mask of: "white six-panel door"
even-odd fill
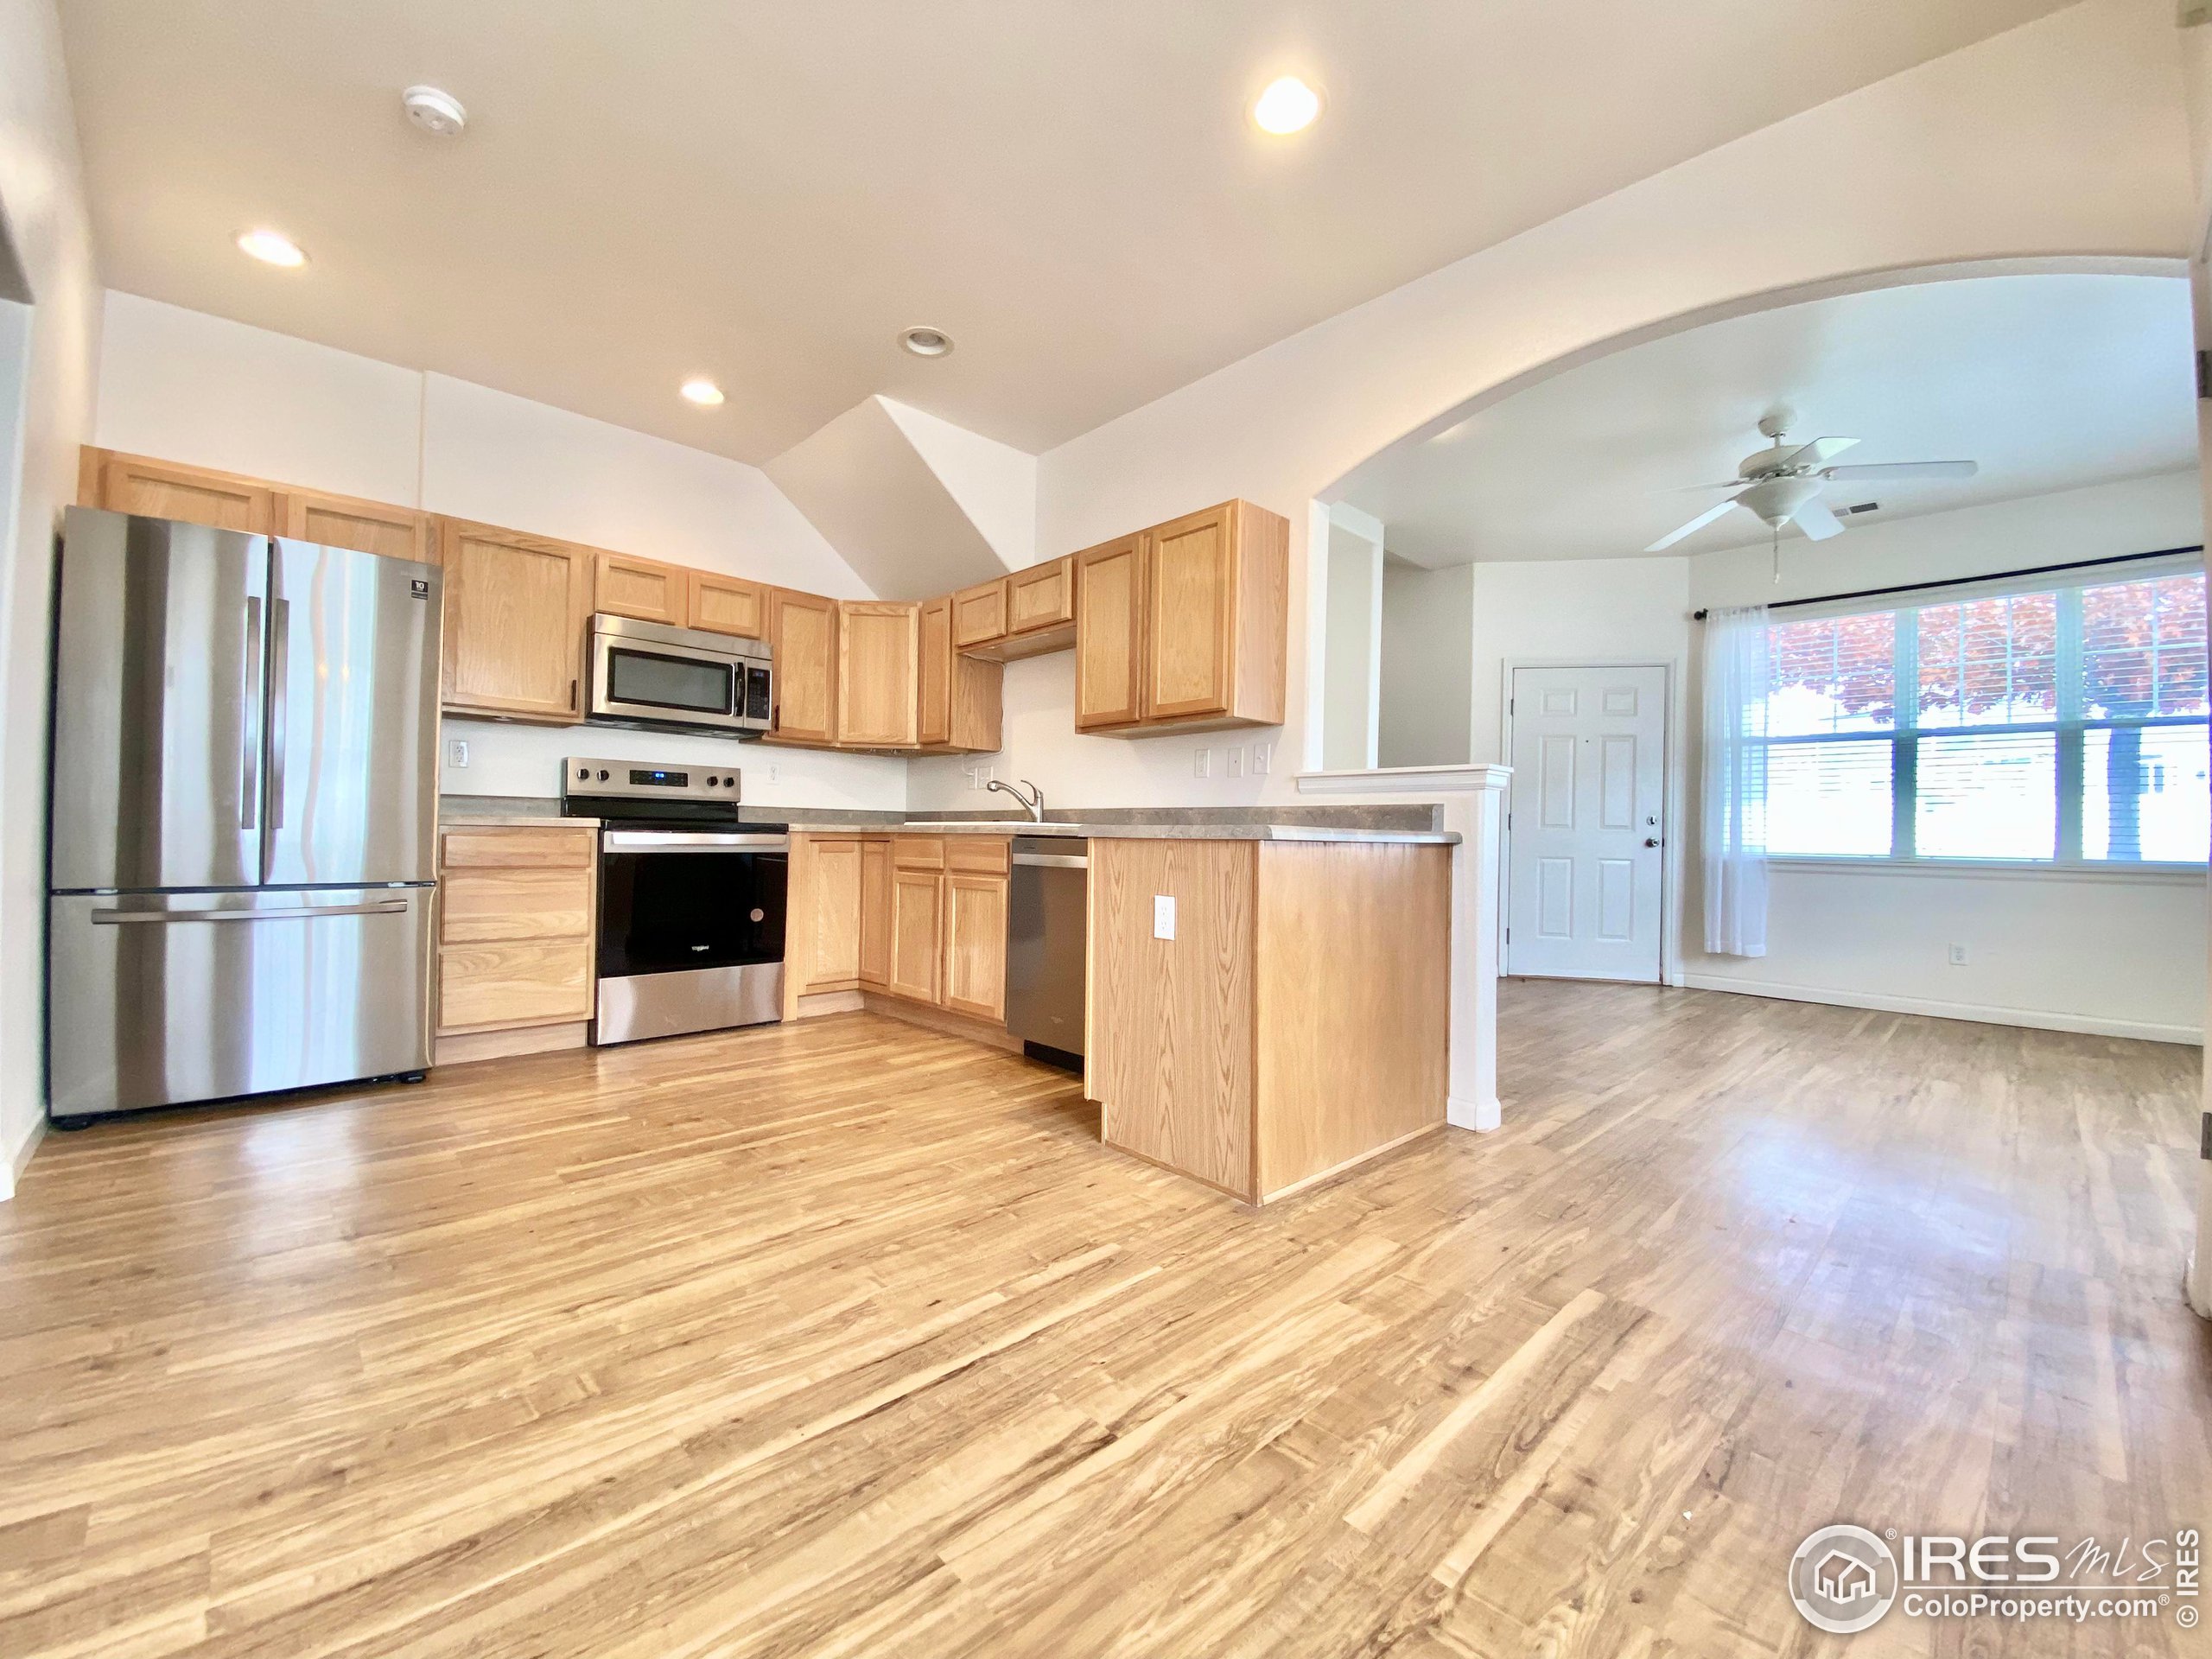
[[[1512,674],[1507,971],[1511,974],[1657,982],[1661,980],[1667,670],[1654,666],[1519,667]]]

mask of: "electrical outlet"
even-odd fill
[[[467,740],[448,740],[446,746],[448,765],[455,769],[467,769],[470,764],[469,744]]]
[[[1169,895],[1155,895],[1154,904],[1154,936],[1155,939],[1171,941],[1175,938],[1175,899]]]
[[[1948,959],[1950,965],[1958,966],[1968,965],[1969,958],[1968,948],[1965,944],[1954,943],[1948,946]]]
[[[1242,745],[1232,745],[1225,749],[1225,777],[1235,778],[1241,776],[1243,772],[1243,750]]]
[[[1210,776],[1211,749],[1202,746],[1193,752],[1193,776],[1201,779]]]
[[[771,784],[778,783],[779,777],[779,762],[771,760],[766,767],[766,781]]]
[[[1251,771],[1254,775],[1264,775],[1269,772],[1272,744],[1255,741],[1251,747]]]

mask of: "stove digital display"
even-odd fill
[[[632,769],[629,773],[629,782],[634,785],[656,785],[679,788],[688,787],[690,780],[688,772],[661,770]]]

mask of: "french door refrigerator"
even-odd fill
[[[76,507],[67,517],[59,581],[50,826],[48,1008],[50,1116],[63,1125],[117,1112],[423,1071],[429,1064],[442,573],[434,566],[253,534]]]

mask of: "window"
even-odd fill
[[[1777,856],[2002,860],[2053,862],[2204,862],[2212,836],[2212,749],[2209,749],[2204,575],[2192,571],[1777,624],[1771,630],[1772,675],[1765,713],[1767,849]]]

